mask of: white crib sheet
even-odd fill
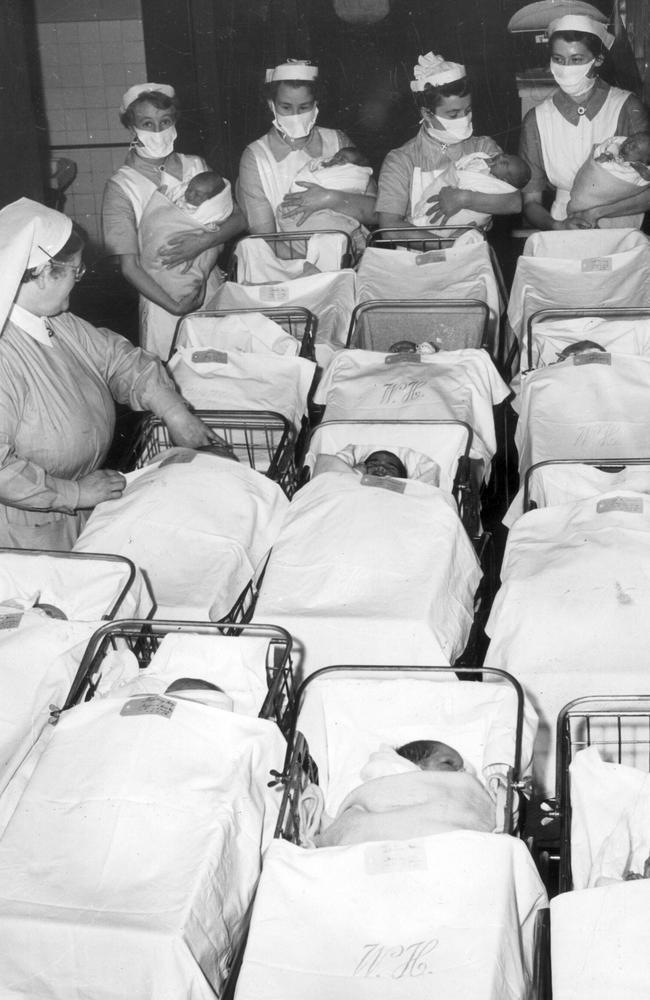
[[[311,234],[306,233],[304,241],[304,257],[293,260],[278,257],[271,245],[258,238],[242,238],[236,246],[237,268],[237,282],[244,283],[283,282],[287,280],[301,278],[306,261],[323,272],[339,271],[348,245],[347,238],[345,234],[320,232]]]
[[[503,775],[514,762],[517,703],[514,689],[508,683],[482,684],[459,683],[453,675],[410,675],[403,669],[390,675],[356,676],[334,674],[314,680],[307,689],[299,714],[298,727],[307,739],[311,755],[318,765],[320,786],[324,792],[326,813],[334,817],[348,793],[362,783],[361,771],[371,755],[384,744],[396,747],[418,739],[437,739],[455,748],[484,784],[497,765]],[[524,770],[531,764],[536,724],[534,713],[526,713],[522,758]]]
[[[288,502],[279,486],[245,465],[212,455],[189,452],[175,456],[187,460],[168,464],[164,457],[155,465],[127,474],[127,487],[121,498],[97,505],[75,546],[76,551],[115,552],[127,556],[147,573],[157,605],[157,617],[195,620],[218,619],[226,614],[274,541],[281,524]]]
[[[551,935],[552,987],[554,1000],[646,1000],[650,978],[650,881],[635,881],[604,887],[564,893],[551,900]]]
[[[227,282],[221,286],[211,305],[215,309],[227,309],[285,307],[305,307],[319,318],[315,341],[317,362],[323,367],[329,362],[334,352],[345,346],[352,311],[356,302],[356,276],[354,271],[346,270],[298,278],[293,280],[262,285],[243,285]]]
[[[213,349],[197,350],[191,347],[179,347],[167,366],[183,397],[196,409],[243,410],[264,410],[279,413],[286,418],[299,430],[307,409],[307,400],[317,366],[307,359],[283,355],[242,353],[238,351],[230,351],[216,361]]]
[[[650,493],[650,464],[638,466],[630,465],[618,472],[603,471],[596,466],[575,464],[567,465],[549,465],[536,470],[531,475],[529,488],[530,498],[540,507],[566,504],[596,496],[612,491],[623,490],[645,493]]]
[[[499,375],[488,354],[484,350],[465,349],[421,356],[420,362],[385,363],[395,356],[363,350],[350,350],[336,355],[325,372],[315,395],[315,401],[326,406],[324,420],[375,419],[448,419],[464,421],[472,427],[474,435],[471,457],[483,460],[488,477],[491,458],[496,450],[494,420],[492,407],[505,399],[510,391]]]
[[[294,497],[267,567],[254,619],[284,626],[297,641],[294,663],[301,661],[303,677],[324,665],[335,663],[446,664],[458,657],[466,643],[473,616],[473,600],[481,575],[477,558],[450,497],[440,489],[417,482],[399,481],[406,492],[366,485],[350,474],[327,472],[315,478]]]
[[[5,874],[0,891],[0,925],[3,943],[0,965],[3,996],[72,1000],[124,996],[137,1000],[180,997],[210,1000],[223,984],[259,874],[262,852],[270,840],[278,809],[278,792],[267,787],[269,767],[282,767],[284,743],[275,725],[176,699],[172,714],[128,714],[136,699],[123,704],[112,700],[94,701],[72,710],[59,722],[0,841],[0,865]]]
[[[508,306],[508,320],[521,345],[524,341],[529,317],[538,310],[553,308],[593,308],[600,305],[611,307],[650,307],[650,242],[638,230],[610,230],[539,232],[529,237],[518,261]]]
[[[583,340],[590,340],[598,344],[607,351],[618,354],[645,355],[650,354],[650,317],[642,319],[622,319],[618,320],[596,317],[585,317],[548,320],[534,324],[532,332],[533,368],[544,367],[555,362],[559,353],[570,345]],[[523,359],[522,367],[528,368],[527,349]]]
[[[220,686],[233,700],[235,713],[257,717],[267,693],[266,674],[266,660],[270,639],[256,636],[228,636],[170,633],[164,637],[149,666],[143,670],[139,669],[134,657],[135,672],[127,670],[119,681],[103,692],[106,696],[122,698],[149,693],[162,694],[174,680],[182,678],[198,678]]]
[[[437,996],[452,1000],[523,1000],[529,995],[533,964],[533,932],[536,910],[546,905],[546,895],[524,843],[504,835],[456,832],[398,842],[385,842],[307,851],[287,842],[274,841],[266,854],[236,996],[237,1000],[302,1000],[309,996],[327,1000],[427,1000]]]
[[[226,351],[236,350],[258,354],[276,354],[284,356],[296,356],[300,350],[300,342],[283,330],[282,326],[260,312],[254,313],[236,313],[227,316],[217,317],[195,312],[182,318],[178,331],[177,347],[191,347],[197,349],[213,348]]]
[[[500,315],[499,294],[487,242],[477,236],[476,241],[424,254],[402,249],[367,248],[359,266],[357,276],[358,302],[379,299],[474,299],[486,302],[490,310],[492,321]],[[403,339],[405,335],[403,330],[395,339]]]
[[[574,504],[531,511],[521,517],[510,531],[501,572],[502,585],[495,598],[487,626],[491,640],[485,664],[509,671],[521,681],[540,719],[534,759],[534,778],[546,795],[554,794],[555,722],[560,709],[572,699],[586,695],[629,693],[646,688],[648,617],[650,602],[650,497],[628,491],[580,501]]]

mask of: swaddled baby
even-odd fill
[[[233,209],[233,204],[230,183],[214,171],[204,171],[196,175],[169,194],[174,204],[190,215],[195,223],[206,229],[214,229],[229,217]],[[162,193],[168,193],[164,187]]]
[[[432,206],[428,201],[440,192],[443,187],[452,187],[492,194],[506,194],[524,188],[530,178],[530,169],[523,159],[515,155],[502,153],[494,154],[475,152],[461,157],[444,170],[440,172],[424,190],[420,199],[412,209],[410,221],[415,226],[427,226],[441,222],[432,211]],[[443,223],[447,226],[484,226],[492,218],[489,214],[463,209]]]
[[[313,839],[316,847],[339,846],[381,840],[399,840],[458,830],[494,832],[496,823],[495,806],[489,794],[474,775],[465,767],[462,756],[447,744],[433,740],[416,740],[393,751],[386,747],[372,755],[361,773],[364,783],[349,793],[342,803],[334,820],[329,825],[324,815],[321,832]]]
[[[594,146],[590,155],[577,173],[573,184],[567,209],[569,215],[581,212],[596,206],[610,203],[638,193],[639,188],[647,186],[650,182],[650,133],[641,132],[629,137],[614,136]],[[632,216],[601,218],[598,223],[598,228],[614,228],[639,227],[643,220],[643,213]]]

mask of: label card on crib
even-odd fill
[[[428,869],[426,850],[422,845],[409,842],[386,842],[374,844],[367,847],[364,856],[365,872],[370,875],[382,874],[388,872],[411,871],[418,870],[423,871]]]
[[[120,716],[130,716],[157,715],[166,718],[170,718],[178,705],[175,701],[159,695],[144,695],[146,696],[133,698],[125,702],[120,711]]]
[[[603,499],[598,501],[596,507],[597,513],[605,513],[618,511],[622,512],[643,514],[644,510],[643,499],[617,496]]]
[[[595,350],[573,355],[573,362],[574,366],[581,366],[593,364],[611,366],[612,362],[612,355],[608,352]]]
[[[23,616],[23,612],[18,612],[16,613],[5,613],[0,615],[0,630],[8,630],[16,628],[19,626]]]
[[[261,301],[270,302],[284,302],[288,300],[290,295],[289,288],[283,284],[271,284],[271,285],[260,287],[259,294]]]
[[[389,365],[393,364],[410,363],[418,364],[422,362],[422,357],[420,353],[406,351],[404,352],[394,353],[388,354],[385,358],[385,364]]]
[[[421,266],[437,262],[445,262],[447,259],[446,251],[442,250],[431,250],[420,254],[415,258],[415,266]]]
[[[360,480],[361,486],[370,486],[383,489],[397,493],[404,494],[406,489],[406,482],[402,480],[386,477],[381,477],[368,474],[364,474]]]
[[[191,359],[193,363],[209,363],[228,364],[228,353],[211,348],[207,349],[194,351],[192,354]]]
[[[612,270],[612,260],[608,257],[602,257],[600,258],[586,258],[581,261],[581,268],[582,272],[603,272]]]

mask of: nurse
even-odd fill
[[[473,136],[471,97],[465,67],[430,52],[419,57],[410,86],[421,114],[421,126],[416,136],[401,147],[388,153],[381,168],[377,206],[380,228],[409,228],[415,206],[420,202],[425,191],[447,168],[461,157],[471,153],[500,154],[500,147],[489,137]],[[436,215],[436,221],[445,221],[463,208],[491,215],[518,213],[521,209],[521,196],[519,192],[495,194],[464,190],[446,186],[431,201],[431,216]]]
[[[111,331],[97,329],[67,311],[70,293],[85,271],[81,260],[83,244],[67,216],[24,198],[0,210],[0,369],[0,546],[70,550],[93,505],[119,497],[126,485],[123,475],[101,467],[112,441],[115,422],[114,399],[136,410],[150,410],[165,422],[175,443],[195,448],[214,442],[215,436],[185,405],[158,360]]]
[[[214,266],[204,287],[200,286],[176,302],[144,269],[140,261],[138,231],[143,212],[153,193],[163,185],[169,195],[196,175],[209,169],[205,160],[197,156],[174,152],[178,107],[174,88],[165,84],[146,83],[133,86],[124,94],[120,109],[120,120],[132,135],[132,143],[125,164],[107,181],[102,208],[103,237],[107,252],[119,256],[121,272],[140,294],[140,342],[142,347],[167,361],[178,317],[199,308],[203,302],[209,303],[223,279],[218,267]],[[217,249],[246,228],[243,216],[236,205],[231,216],[214,230],[179,233],[171,238],[159,257],[168,267],[175,267],[194,260],[199,255],[212,251],[216,263]]]
[[[247,220],[250,232],[257,234],[278,232],[277,212],[282,204],[284,218],[293,218],[298,226],[315,212],[328,210],[349,216],[368,226],[376,222],[374,181],[370,180],[367,192],[363,194],[352,194],[300,181],[301,191],[288,193],[297,173],[315,158],[330,158],[342,148],[353,145],[347,136],[340,131],[316,125],[318,115],[317,92],[318,68],[304,61],[291,60],[267,71],[264,93],[274,121],[268,133],[246,147],[241,157],[237,190],[237,196]]]
[[[567,207],[576,173],[591,153],[593,145],[613,136],[629,136],[648,129],[647,113],[641,101],[630,92],[609,86],[597,74],[614,39],[600,22],[584,15],[567,15],[550,22],[548,29],[551,60],[550,70],[559,88],[525,116],[522,127],[520,153],[531,169],[531,178],[523,193],[525,219],[538,230],[559,230],[597,226],[599,218],[622,216],[645,212],[650,205],[647,192],[567,217]],[[542,205],[542,197],[548,187],[555,188],[555,196],[550,212]]]

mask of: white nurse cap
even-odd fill
[[[60,251],[72,233],[72,219],[29,198],[21,198],[0,210],[0,273],[3,279],[0,285],[0,329],[2,328],[18,291],[24,272],[29,269],[43,265]]]
[[[586,15],[565,15],[554,20],[549,23],[547,30],[549,39],[553,33],[560,31],[573,31],[593,34],[598,37],[608,50],[611,48],[616,38],[607,31],[606,25]]]
[[[418,57],[418,63],[413,67],[414,77],[409,86],[413,92],[419,92],[424,90],[426,85],[438,86],[464,78],[466,74],[465,65],[445,60],[442,56],[430,52]]]
[[[267,69],[265,75],[265,83],[276,82],[286,80],[314,81],[318,76],[318,67],[305,60],[295,60],[289,59],[284,63],[273,68]]]
[[[120,113],[123,114],[132,103],[143,93],[159,92],[170,98],[174,98],[176,93],[174,88],[170,85],[154,83],[146,83],[131,86],[123,95],[120,107]]]

